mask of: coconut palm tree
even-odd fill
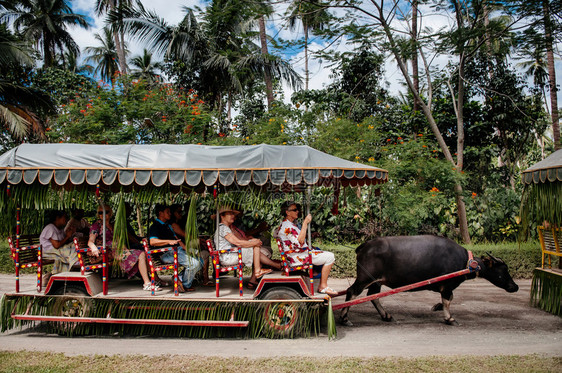
[[[159,62],[154,62],[152,58],[152,54],[145,48],[142,56],[138,55],[130,59],[130,63],[134,68],[131,72],[131,76],[137,79],[142,79],[150,83],[156,82],[160,80],[160,77],[157,71],[163,69],[163,64]]]
[[[288,15],[289,26],[293,31],[296,27],[298,19],[302,22],[304,37],[305,70],[305,90],[308,90],[309,84],[309,66],[308,55],[309,33],[313,30],[321,30],[324,28],[329,17],[329,13],[327,12],[322,0],[294,0],[288,9],[289,17]]]
[[[62,60],[59,65],[64,69],[76,74],[82,74],[80,75],[91,74],[94,72],[94,67],[88,64],[84,64],[78,65],[78,56],[70,51],[66,51],[62,56]]]
[[[62,54],[65,49],[78,54],[79,48],[74,40],[68,30],[69,26],[78,26],[86,29],[90,26],[83,15],[73,13],[68,0],[18,0],[12,10],[7,10],[3,11],[0,17],[0,22],[13,22],[14,29],[20,32],[25,39],[36,43],[43,57],[45,67],[49,67],[53,66],[56,60],[57,52]]]
[[[92,61],[96,66],[94,70],[94,73],[99,75],[104,81],[110,81],[113,86],[115,74],[119,72],[119,67],[116,59],[118,59],[112,32],[107,27],[102,30],[102,34],[95,34],[95,38],[101,45],[96,47],[90,46],[85,48],[85,52],[89,55],[87,59],[88,61]]]
[[[138,2],[134,10],[131,7],[123,22],[123,29],[139,41],[146,43],[148,47],[156,53],[162,53],[165,59],[172,61],[180,61],[196,75],[201,93],[207,96],[208,103],[221,111],[222,99],[243,91],[244,85],[262,78],[267,70],[272,77],[285,81],[294,86],[300,85],[300,79],[288,63],[272,55],[263,56],[259,47],[243,35],[250,33],[255,16],[245,2],[238,0],[213,0],[206,9],[201,23],[197,21],[193,10],[185,8],[186,14],[182,21],[176,26],[169,25],[155,13],[147,10]]]
[[[126,62],[126,56],[124,35],[123,31],[119,31],[119,27],[114,27],[122,24],[125,9],[132,5],[132,0],[96,0],[96,14],[99,15],[112,13],[114,16],[112,26],[112,31],[118,57],[118,62],[120,67],[120,71],[122,74],[126,74],[128,70]]]

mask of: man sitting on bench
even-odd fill
[[[168,223],[171,218],[170,208],[158,203],[155,208],[155,219],[148,232],[149,244],[154,247],[173,246],[180,246],[178,249],[178,261],[179,265],[183,266],[184,270],[178,274],[182,284],[178,283],[180,292],[193,291],[192,283],[196,273],[202,268],[203,262],[202,258],[194,258],[187,255],[185,245],[176,235],[173,229]],[[172,251],[167,251],[160,258],[163,263],[173,263],[174,260]]]
[[[42,254],[44,259],[54,259],[55,262],[51,273],[45,273],[43,277],[43,283],[46,284],[52,274],[69,271],[72,266],[79,261],[72,239],[75,232],[74,228],[69,228],[66,232],[63,230],[67,223],[68,218],[66,212],[58,210],[53,212],[49,224],[42,230],[40,237],[40,243],[42,247]]]

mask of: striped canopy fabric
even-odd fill
[[[371,185],[387,182],[388,172],[382,169],[345,160],[319,151],[307,146],[286,146],[272,145],[236,146],[172,145],[167,144],[153,145],[103,145],[81,144],[23,144],[0,155],[0,184],[55,184],[61,186],[83,185],[126,186],[144,186],[151,185],[157,187],[164,185],[196,187],[219,185],[226,187],[233,186],[281,186],[342,185]]]
[[[524,184],[536,184],[550,182],[555,182],[557,181],[562,182],[562,148],[541,161],[522,172],[522,180]]]

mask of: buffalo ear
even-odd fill
[[[482,256],[481,258],[483,262],[483,263],[486,267],[491,268],[493,267],[493,259],[489,258],[491,257],[486,257]]]

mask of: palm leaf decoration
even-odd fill
[[[188,255],[192,257],[199,257],[199,234],[197,224],[197,203],[198,197],[196,193],[193,193],[191,197],[190,202],[185,228],[185,243]]]
[[[531,223],[540,225],[545,221],[556,226],[562,226],[562,192],[562,182],[547,182],[549,183],[533,184],[526,185],[523,192],[520,213],[524,229],[523,234],[525,238],[529,235],[528,229]]]
[[[326,311],[326,303],[321,300],[302,299],[283,302],[290,306],[292,318],[278,324],[279,307],[283,305],[278,301],[249,300],[241,301],[223,300],[155,299],[97,298],[69,296],[52,297],[25,295],[4,295],[0,301],[0,332],[28,325],[35,325],[36,321],[14,320],[11,316],[12,311],[16,314],[22,314],[29,310],[29,315],[55,315],[59,303],[66,299],[83,299],[82,316],[90,318],[107,318],[109,314],[114,319],[147,319],[180,320],[249,321],[249,326],[244,328],[230,327],[172,326],[137,324],[132,325],[85,323],[42,323],[47,332],[56,332],[67,336],[90,335],[156,335],[164,337],[211,338],[223,337],[242,338],[288,338],[318,336],[321,332],[321,321],[330,313]],[[327,334],[330,338],[334,337],[335,329]],[[327,323],[334,325],[333,319]]]
[[[114,252],[115,253],[114,257],[113,270],[114,272],[118,271],[119,266],[125,249],[130,248],[129,244],[127,226],[127,220],[125,202],[124,196],[121,192],[118,197],[118,207],[115,216],[113,239],[112,243]]]
[[[531,303],[533,306],[544,310],[555,315],[562,316],[562,277],[555,273],[539,269],[534,269],[533,278],[531,288]]]

